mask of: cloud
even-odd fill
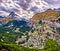
[[[0,11],[4,11],[10,13],[11,11],[15,11],[19,16],[20,14],[20,17],[30,18],[31,17],[35,14],[46,10],[50,8],[52,8],[50,9],[59,8],[60,6],[60,0],[0,0]]]
[[[54,9],[55,8],[60,8],[60,0],[43,0],[49,4],[50,8]]]

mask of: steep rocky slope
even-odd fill
[[[29,23],[33,23],[37,21],[38,20],[48,20],[49,21],[54,20],[58,20],[59,13],[57,11],[53,10],[47,10],[47,11],[40,13],[35,14],[32,18]]]

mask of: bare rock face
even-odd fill
[[[38,20],[48,20],[49,21],[54,20],[58,20],[58,17],[59,13],[57,11],[53,10],[47,10],[47,11],[40,13],[35,14],[32,18],[29,23],[33,23],[37,21]]]
[[[3,18],[2,21],[4,23],[6,23],[13,20],[16,20],[16,18],[12,18],[8,17],[10,18],[6,17],[8,18]]]

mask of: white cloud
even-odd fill
[[[41,12],[47,10],[49,8],[53,8],[51,9],[58,8],[60,7],[60,0],[1,0],[0,3],[0,11],[7,12],[8,13],[12,11],[14,11],[21,17],[23,17],[27,19],[32,17],[35,13]],[[5,12],[4,14],[6,15]],[[35,7],[35,8],[34,9],[34,7]],[[5,9],[2,9],[3,8]]]
[[[52,9],[56,8],[60,8],[60,0],[43,0],[49,4],[50,8],[54,8]]]

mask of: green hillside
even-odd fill
[[[57,45],[59,44],[55,41],[57,40],[47,40],[45,43],[44,47],[45,48],[40,50],[36,48],[30,49],[27,47],[25,49],[25,47],[14,44],[10,43],[11,44],[1,43],[0,41],[0,51],[60,51],[60,45]]]

